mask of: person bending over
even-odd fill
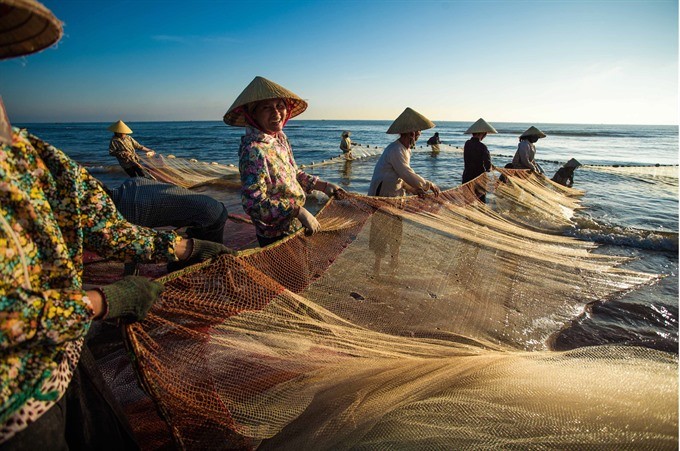
[[[111,139],[109,147],[109,154],[116,157],[120,165],[130,177],[150,177],[144,170],[136,150],[148,152],[154,151],[144,146],[139,143],[129,135],[133,132],[121,119],[108,127],[107,129],[115,134]]]
[[[112,199],[118,210],[126,220],[134,224],[152,228],[172,226],[178,228],[186,227],[186,235],[191,238],[222,244],[224,229],[228,215],[228,211],[224,204],[209,196],[170,184],[144,178],[135,177],[127,180],[117,188],[112,189],[104,188]],[[138,274],[138,266],[136,262],[125,263],[125,275]],[[171,272],[187,266],[190,262],[170,262],[167,270]]]
[[[518,148],[513,158],[512,163],[514,169],[529,169],[543,174],[543,172],[540,166],[535,160],[536,150],[535,144],[540,138],[544,138],[547,136],[536,127],[532,126],[523,133],[519,138]]]

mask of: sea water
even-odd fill
[[[600,244],[599,252],[633,257],[625,267],[665,276],[658,282],[592,305],[556,338],[553,344],[556,349],[568,349],[580,346],[612,343],[645,346],[678,353],[678,126],[567,124],[492,123],[499,134],[488,135],[484,140],[490,151],[493,164],[501,168],[511,161],[517,147],[519,135],[532,124],[548,135],[536,143],[538,161],[548,176],[552,176],[559,167],[573,157],[585,166],[576,170],[574,186],[587,192],[581,201],[585,209],[576,213],[576,226],[564,233]],[[128,122],[136,140],[162,154],[225,164],[238,164],[238,147],[244,130],[216,121],[193,121],[189,122]],[[322,161],[338,155],[341,135],[344,130],[351,131],[351,141],[376,149],[376,154],[397,137],[384,133],[392,121],[316,121],[292,120],[284,127],[299,166]],[[107,151],[111,134],[104,123],[41,123],[37,124],[16,124],[64,151],[109,186],[116,186],[127,177]],[[450,150],[449,146],[462,148],[469,135],[463,134],[470,124],[466,122],[437,122],[437,128],[424,132],[411,158],[411,165],[417,173],[446,189],[460,184],[463,168],[462,152]],[[309,172],[341,185],[347,190],[366,194],[376,160],[376,156],[354,161],[309,168]],[[639,176],[634,172],[622,175],[597,170],[598,166],[626,166],[630,165],[671,165],[672,177],[654,178]],[[447,150],[433,156],[425,143],[436,130]]]

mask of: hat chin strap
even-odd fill
[[[236,112],[243,115],[247,123],[251,126],[265,133],[266,133],[262,128],[248,112],[244,105],[234,110]],[[284,99],[286,106],[287,114],[282,123],[282,129],[290,119],[293,111],[294,103],[288,99]]]
[[[261,128],[252,117],[248,112],[247,109],[242,106],[240,106],[233,111],[243,115],[245,119],[248,124],[249,125],[260,130],[261,130]]]
[[[290,119],[292,115],[294,104],[290,99],[284,99],[284,100],[286,104],[287,115],[282,124],[282,128],[285,127],[285,126]]]

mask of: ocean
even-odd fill
[[[583,210],[576,213],[575,225],[564,233],[600,244],[596,252],[631,257],[625,267],[664,276],[658,282],[591,305],[552,339],[552,349],[561,350],[608,343],[648,347],[678,354],[678,126],[571,124],[491,123],[500,133],[486,136],[484,142],[490,150],[493,164],[500,167],[510,162],[517,147],[518,136],[533,124],[548,135],[537,143],[537,160],[550,178],[569,158],[575,158],[585,166],[576,169],[574,187],[587,192],[582,199]],[[238,164],[238,147],[243,130],[217,121],[189,121],[185,122],[128,122],[136,140],[160,154],[226,164]],[[343,130],[351,130],[351,141],[380,150],[396,138],[385,133],[391,121],[292,120],[284,127],[299,165],[326,160],[339,154],[340,137]],[[112,134],[106,130],[108,123],[21,123],[12,125],[26,128],[32,133],[62,150],[85,167],[105,184],[114,187],[127,177],[114,158],[108,155],[108,144]],[[462,148],[468,136],[463,133],[470,122],[436,122],[438,127],[424,132],[411,159],[411,165],[417,173],[446,189],[460,185],[463,168],[462,152],[446,150],[433,157],[425,142],[437,130],[444,145]],[[309,172],[341,185],[345,190],[366,194],[377,156],[355,160],[349,164],[333,164],[309,168]],[[236,193],[228,193],[228,206],[233,213],[240,213]],[[623,171],[600,170],[625,167]]]

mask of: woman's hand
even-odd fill
[[[416,194],[423,199],[426,195],[427,191],[431,190],[436,198],[437,197],[439,196],[441,192],[440,188],[435,184],[432,182],[428,181],[426,187],[415,190],[415,194]]]
[[[300,221],[305,229],[305,235],[311,235],[317,232],[321,229],[320,225],[317,219],[308,211],[304,208],[300,207],[297,217]]]
[[[332,183],[326,182],[326,187],[324,191],[326,195],[330,197],[344,194],[345,192],[339,185]]]
[[[344,193],[344,191],[339,185],[329,182],[318,180],[313,188],[323,192],[329,197],[335,196],[335,195]]]

